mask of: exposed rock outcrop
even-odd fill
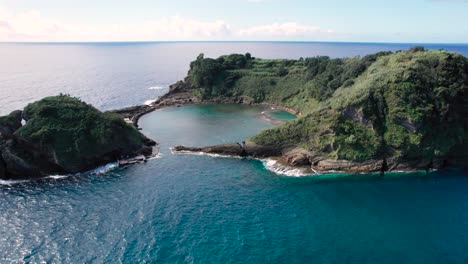
[[[302,148],[297,147],[290,150],[289,150],[283,154],[283,157],[288,164],[292,166],[306,166],[311,164],[311,160],[315,157],[315,154]]]
[[[314,170],[323,172],[330,171],[338,172],[355,173],[380,172],[382,172],[383,160],[372,160],[360,162],[353,161],[341,160],[324,159],[312,164],[312,167]]]
[[[273,158],[283,164],[294,167],[308,167],[316,172],[325,173],[349,173],[353,174],[362,173],[401,171],[411,172],[412,171],[434,169],[441,169],[450,166],[457,166],[466,167],[467,164],[460,160],[449,161],[445,160],[430,161],[424,160],[402,162],[391,160],[373,160],[359,161],[337,160],[324,157],[300,147],[265,146],[249,141],[242,143],[225,144],[203,147],[196,147],[178,146],[174,147],[174,151],[179,152],[200,152],[204,153],[244,157],[261,158]]]
[[[235,144],[224,144],[212,146],[200,147],[194,147],[178,146],[174,147],[173,151],[182,152],[201,152],[209,154],[229,155],[232,156],[246,156],[245,151],[241,145],[239,144],[233,143]]]

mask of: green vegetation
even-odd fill
[[[96,162],[102,163],[102,157],[115,160],[123,153],[130,153],[141,148],[146,138],[132,126],[125,123],[119,116],[108,113],[103,113],[76,98],[63,95],[52,97],[48,97],[28,105],[23,112],[23,116],[27,123],[16,132],[22,138],[38,146],[52,155],[58,165],[67,171],[74,172],[81,171],[85,168],[92,168]]]
[[[276,128],[263,131],[251,140],[261,144],[290,145],[301,146],[328,157],[351,160],[364,160],[376,158],[392,158],[408,160],[461,157],[468,157],[468,96],[468,60],[462,55],[442,50],[437,51],[427,50],[421,47],[416,47],[406,51],[392,52],[384,52],[362,57],[335,59],[327,57],[319,57],[294,60],[266,60],[253,58],[248,54],[223,56],[217,59],[210,59],[200,56],[192,63],[189,75],[196,90],[203,98],[222,96],[249,96],[257,102],[267,102],[274,103],[295,109],[302,114],[301,118]]]

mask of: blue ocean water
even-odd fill
[[[158,110],[142,118],[140,124],[145,134],[161,143],[161,155],[145,164],[121,169],[112,164],[88,173],[69,176],[55,176],[36,181],[14,182],[0,181],[0,263],[301,263],[467,263],[468,256],[468,174],[456,170],[442,173],[406,175],[395,175],[384,178],[364,176],[330,179],[282,176],[265,169],[261,161],[195,155],[173,154],[169,148],[179,144],[202,145],[240,141],[273,124],[261,114],[265,108],[236,105],[200,105]],[[5,113],[44,96],[64,92],[79,96],[105,110],[140,103],[164,92],[147,88],[166,85],[184,76],[189,61],[200,52],[213,56],[229,52],[250,52],[259,57],[289,57],[328,55],[336,57],[370,53],[380,50],[405,48],[401,44],[251,43],[148,43],[134,44],[0,44],[0,54],[10,61],[0,60],[0,112]],[[452,49],[466,54],[467,46],[449,45]],[[274,117],[289,119],[289,114],[272,111]]]

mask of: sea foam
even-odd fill
[[[261,161],[266,169],[279,175],[294,177],[298,177],[309,176],[317,175],[317,173],[311,172],[309,171],[305,168],[296,168],[284,165],[277,161],[273,159],[262,159]]]
[[[307,176],[320,175],[315,171],[311,170],[310,172],[307,168],[296,168],[284,165],[277,161],[273,159],[259,159],[267,170],[275,173],[275,174],[292,177],[300,177]],[[183,151],[174,151],[173,148],[170,148],[172,154],[181,154],[190,155],[203,156],[207,156],[215,158],[222,158],[247,159],[244,157],[234,156],[228,155],[214,154],[201,152]],[[253,158],[246,158],[251,159]]]
[[[238,159],[242,159],[246,157],[243,157],[230,155],[226,155],[209,153],[202,152],[186,151],[176,151],[172,148],[170,148],[172,154],[176,155],[179,154],[188,155],[203,156],[207,156],[215,158],[223,158]]]
[[[27,180],[0,180],[0,185],[2,185],[11,186],[11,185],[23,183],[29,181]]]
[[[144,103],[144,104],[149,106],[150,105],[154,103],[155,102],[157,101],[155,100],[146,100]]]
[[[150,90],[161,90],[166,89],[168,88],[167,84],[166,86],[162,85],[160,86],[154,86],[147,88]]]

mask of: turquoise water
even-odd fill
[[[178,144],[201,145],[238,141],[272,125],[259,114],[264,108],[233,105],[201,105],[159,110],[141,118],[142,131],[161,143],[161,156],[142,165],[121,169],[110,166],[90,173],[62,178],[56,177],[37,181],[12,184],[3,182],[0,189],[0,263],[20,262],[35,263],[43,261],[52,263],[291,263],[466,263],[468,254],[468,179],[461,172],[441,173],[412,177],[318,180],[314,177],[286,177],[277,175],[265,169],[260,161],[191,155],[173,155],[169,148]]]
[[[295,115],[285,111],[278,110],[274,110],[269,113],[273,118],[275,118],[285,120],[292,120],[296,118],[296,116]]]

